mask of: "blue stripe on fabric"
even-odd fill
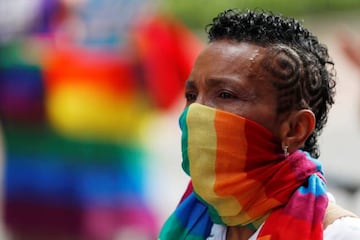
[[[312,174],[308,179],[308,183],[307,186],[303,186],[299,187],[298,191],[302,194],[313,194],[317,197],[321,195],[325,195],[326,193],[326,185],[316,174]]]
[[[186,229],[187,233],[192,236],[196,236],[205,237],[209,235],[211,230],[212,224],[209,214],[207,212],[207,207],[203,204],[196,198],[194,193],[191,193],[178,207],[175,213],[178,219]]]

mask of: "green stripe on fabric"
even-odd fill
[[[183,157],[182,166],[183,170],[189,175],[190,175],[189,163],[188,152],[188,132],[187,121],[186,121],[189,109],[189,107],[187,107],[184,111],[180,117],[179,121],[181,130],[182,130],[181,148],[182,152],[182,159]]]
[[[187,229],[183,226],[182,222],[178,219],[175,213],[173,213],[166,222],[159,235],[159,240],[176,240],[172,237],[176,236],[176,239],[197,240],[204,240],[204,238],[200,236],[189,235],[189,229]]]

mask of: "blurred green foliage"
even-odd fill
[[[296,1],[286,0],[215,0],[211,1],[205,0],[161,0],[161,4],[164,10],[172,12],[176,16],[189,27],[192,29],[203,29],[205,25],[209,23],[220,11],[230,8],[246,9],[247,8],[252,9],[257,8],[269,10],[273,12],[296,17],[307,15],[312,15],[337,13],[343,11],[356,10],[360,9],[360,0],[300,0]]]

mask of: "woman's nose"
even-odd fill
[[[196,103],[200,104],[205,105],[205,98],[202,94],[198,94],[196,98],[195,103]]]
[[[215,107],[213,103],[210,98],[204,95],[200,94],[197,97],[195,102],[199,104],[200,104],[210,107]]]

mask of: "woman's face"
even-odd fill
[[[252,120],[262,125],[271,131],[275,136],[279,136],[279,128],[280,124],[277,112],[276,91],[273,87],[265,71],[261,65],[263,58],[266,57],[266,48],[249,43],[243,42],[236,42],[225,40],[211,42],[201,53],[196,60],[189,78],[186,83],[185,94],[187,106],[194,102],[236,114]]]

